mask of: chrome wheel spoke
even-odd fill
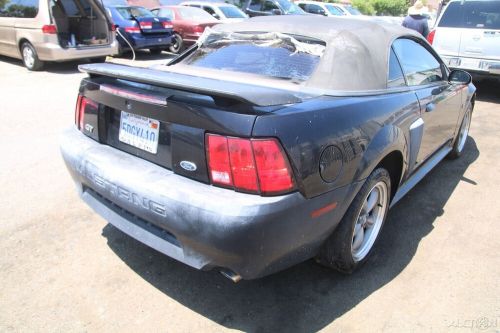
[[[367,216],[366,223],[366,227],[370,227],[374,225],[375,221],[375,218],[372,216],[368,217]]]
[[[374,188],[370,194],[367,199],[366,206],[366,213],[368,213],[372,211],[379,200],[379,191],[376,189],[378,188]]]
[[[366,197],[357,219],[353,234],[351,252],[354,261],[358,262],[364,259],[367,255],[375,242],[381,228],[387,210],[387,206],[389,202],[387,183],[380,181],[375,184]]]
[[[353,242],[352,246],[353,250],[358,249],[361,245],[363,241],[364,237],[364,228],[360,225],[362,224],[357,223],[355,227]]]

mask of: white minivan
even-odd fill
[[[85,58],[89,58],[94,62],[104,61],[108,55],[116,54],[118,49],[115,39],[114,27],[107,15],[100,0],[0,0],[0,54],[21,59],[26,67],[30,70],[41,70],[46,61],[64,61]]]
[[[463,69],[481,76],[500,78],[500,0],[452,0],[446,6],[435,27],[428,35],[428,40],[446,63],[452,68]]]

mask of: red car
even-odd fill
[[[169,18],[173,24],[174,34],[171,45],[169,49],[171,53],[179,53],[182,49],[195,43],[202,34],[206,28],[214,25],[220,22],[202,9],[183,6],[163,6],[151,10],[156,16]]]

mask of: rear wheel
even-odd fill
[[[38,71],[42,69],[44,65],[44,62],[39,59],[37,53],[35,49],[29,42],[26,42],[22,44],[21,49],[22,59],[24,64],[26,68],[32,71]]]
[[[452,150],[448,155],[448,158],[453,159],[460,157],[464,149],[468,136],[472,115],[472,106],[470,105],[466,111],[463,118],[461,125],[456,137]]]
[[[181,36],[179,34],[175,33],[172,39],[171,45],[169,46],[169,50],[171,53],[178,54],[183,48],[183,40]]]
[[[160,49],[149,49],[149,52],[153,55],[160,55],[162,52],[162,50]]]
[[[326,241],[318,257],[319,264],[320,263],[345,273],[351,273],[360,265],[366,261],[379,235],[386,218],[390,202],[391,184],[389,173],[384,168],[377,168],[369,176],[351,204],[343,218],[334,232]]]

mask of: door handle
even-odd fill
[[[431,112],[435,110],[435,103],[431,102],[432,103],[429,103],[426,105],[425,112]]]

